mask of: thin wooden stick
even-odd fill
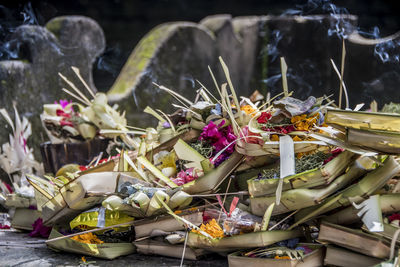
[[[285,96],[288,96],[288,91],[287,74],[287,65],[285,60],[284,57],[281,57],[280,60],[281,69],[282,83],[283,91]]]
[[[184,245],[181,259],[180,266],[181,267],[183,266],[184,258],[186,249],[188,236],[188,232],[186,232]]]
[[[346,109],[350,108],[349,107],[349,102],[347,90],[345,84],[339,71],[336,66],[336,65],[332,59],[331,60],[332,65],[340,80],[342,85],[343,85],[343,90],[345,94],[346,102]]]
[[[221,216],[222,211],[224,208],[224,204],[226,200],[227,195],[232,179],[233,178],[230,178],[228,183],[226,191],[224,197],[220,211],[218,219],[218,224],[219,224]]]
[[[61,78],[78,94],[83,100],[89,104],[90,104],[90,102],[88,98],[78,89],[75,85],[64,76],[60,73],[58,73]]]
[[[81,103],[85,105],[89,104],[87,103],[82,99],[76,95],[65,88],[62,88],[62,91],[66,92],[68,94],[73,97],[77,100],[81,102]]]
[[[95,95],[93,91],[92,90],[84,80],[81,75],[80,72],[80,71],[77,67],[73,66],[71,67],[72,69],[80,80],[84,86],[94,99],[95,97]]]
[[[273,230],[273,229],[286,220],[298,212],[300,210],[296,210],[290,214],[274,225],[267,231],[269,231]]]
[[[343,82],[344,71],[345,63],[346,50],[345,47],[345,40],[343,37],[342,45],[342,49],[341,66],[341,76],[340,80],[339,97],[339,109],[341,109],[342,100]]]
[[[89,233],[97,232],[100,231],[110,229],[117,227],[124,226],[133,225],[144,220],[143,218],[142,220],[132,221],[114,225],[110,226],[93,229],[81,232],[63,236],[47,240],[46,243],[50,243],[52,242],[61,240],[84,234]]]
[[[94,166],[96,167],[98,164],[103,154],[103,152],[100,152],[100,154],[98,156]]]
[[[196,80],[208,94],[218,102],[219,102],[217,98],[203,85],[200,81]]]
[[[191,197],[211,197],[219,195],[247,195],[250,193],[247,191],[241,191],[237,192],[226,193],[218,194],[206,194],[200,195],[202,194],[198,195],[191,195]]]

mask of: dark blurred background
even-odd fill
[[[68,0],[48,1],[17,1],[0,1],[0,46],[18,25],[25,24],[36,24],[43,25],[53,17],[65,15],[83,15],[95,19],[101,26],[106,34],[107,48],[103,55],[97,61],[94,70],[94,79],[99,90],[106,91],[112,84],[132,50],[141,38],[149,31],[158,24],[171,21],[192,21],[197,22],[209,15],[216,14],[229,14],[233,16],[254,15],[307,14],[329,13],[326,8],[321,10],[321,6],[336,5],[337,12],[354,14],[359,17],[359,27],[361,32],[370,37],[384,36],[400,31],[400,9],[397,0],[343,0],[337,1],[315,0],[302,1],[274,0],[257,0],[235,1],[213,0],[100,0],[93,1],[85,0],[72,1]],[[0,50],[0,60],[12,57]]]

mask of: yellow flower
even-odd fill
[[[224,233],[222,228],[220,226],[215,219],[213,219],[206,224],[202,224],[200,227],[200,229],[204,232],[205,232],[214,238],[222,238],[224,237]],[[201,234],[198,230],[192,229],[192,232],[199,234]]]
[[[291,258],[288,256],[277,256],[279,255],[275,256],[275,259],[286,259],[290,260]]]
[[[270,139],[272,141],[279,141],[279,136],[275,134],[271,136]]]
[[[241,110],[245,112],[247,115],[251,115],[253,118],[255,115],[255,109],[250,105],[245,105],[241,107]]]
[[[302,141],[302,140],[299,136],[295,136],[291,139],[293,139],[293,141]]]
[[[100,244],[104,243],[103,241],[98,238],[95,234],[91,233],[86,233],[84,234],[83,234],[71,237],[71,239],[72,239],[79,242],[89,244]]]
[[[307,115],[305,114],[300,115],[292,117],[291,120],[291,121],[296,129],[296,130],[303,131],[307,131],[315,125],[319,116],[319,113],[317,113],[317,114],[311,117],[307,118]]]

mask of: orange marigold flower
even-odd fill
[[[222,238],[224,237],[224,233],[222,228],[220,226],[215,219],[213,219],[206,224],[202,224],[200,227],[200,229],[204,232],[205,232],[214,238]],[[192,232],[199,234],[202,234],[197,230],[193,229]]]
[[[271,136],[270,139],[272,141],[279,141],[279,136],[275,134]]]
[[[292,138],[294,142],[295,141],[302,141],[302,139],[298,136],[297,135]]]
[[[279,255],[275,256],[275,259],[286,259],[290,260],[291,258],[288,256],[277,256]]]
[[[251,115],[253,118],[255,115],[255,109],[250,105],[245,105],[241,107],[241,110],[245,112],[247,115]]]
[[[100,244],[104,243],[103,241],[98,238],[95,234],[91,233],[86,233],[84,234],[83,234],[71,237],[71,239],[72,239],[79,242],[89,244]]]

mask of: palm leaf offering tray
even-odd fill
[[[323,265],[324,255],[324,246],[317,244],[297,243],[299,244],[290,244],[290,248],[286,246],[282,247],[276,246],[271,246],[264,248],[258,248],[254,250],[246,251],[239,251],[228,255],[229,267],[237,267],[246,265],[257,266],[255,267],[271,265],[282,267],[301,266],[315,267]]]
[[[216,89],[207,88],[200,83],[193,101],[162,85],[154,84],[157,89],[170,95],[173,100],[170,113],[147,106],[143,111],[157,120],[157,125],[144,128],[129,126],[124,113],[109,105],[106,94],[96,93],[82,80],[78,69],[72,68],[84,87],[84,93],[66,77],[60,76],[71,89],[64,89],[76,102],[63,100],[43,107],[42,122],[52,144],[62,146],[97,140],[107,140],[107,147],[98,154],[87,156],[86,163],[73,162],[44,175],[35,162],[28,154],[25,161],[27,168],[12,168],[12,148],[4,146],[0,162],[13,181],[13,188],[2,182],[0,200],[6,207],[23,208],[35,203],[41,226],[54,227],[46,244],[54,250],[65,251],[109,259],[133,253],[140,253],[195,260],[213,253],[228,254],[229,265],[321,266],[325,264],[348,266],[338,255],[353,255],[354,264],[392,262],[399,243],[397,234],[400,218],[399,153],[400,115],[387,112],[372,112],[339,108],[329,96],[294,98],[284,78],[283,92],[272,97],[256,91],[249,97],[237,96],[226,63],[219,58],[226,82],[219,84],[210,68],[210,73]],[[29,128],[17,118],[18,129]],[[1,111],[6,120],[13,123],[5,111]],[[55,152],[51,158],[61,155]]]

